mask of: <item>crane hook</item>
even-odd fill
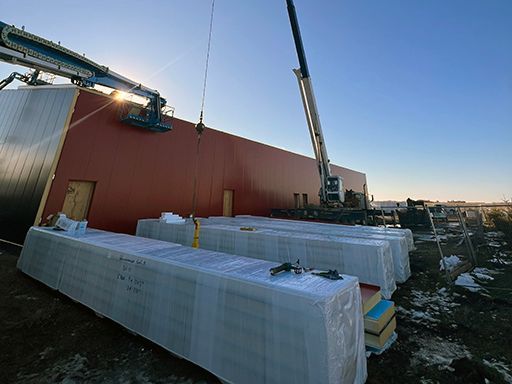
[[[203,122],[203,112],[201,111],[200,119],[198,123],[195,126],[196,131],[198,134],[198,136],[201,136],[206,127],[204,123]]]

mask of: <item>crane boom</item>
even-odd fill
[[[165,99],[161,98],[158,91],[151,89],[129,79],[111,70],[107,67],[96,63],[82,55],[53,42],[10,25],[0,22],[0,60],[11,63],[50,73],[70,79],[72,83],[86,87],[92,87],[96,84],[143,97],[149,100],[144,116],[128,114],[122,117],[122,121],[152,130],[161,132],[171,130],[171,125],[162,122],[163,109],[166,104]],[[1,83],[4,87],[15,78],[25,81],[24,77],[13,74]],[[26,82],[32,85],[41,83],[33,79]]]
[[[343,179],[339,176],[332,176],[328,156],[321,125],[306,58],[301,36],[295,8],[293,0],[287,0],[287,9],[300,67],[293,70],[297,78],[307,122],[319,173],[321,182],[321,186],[319,194],[322,205],[336,205],[344,202],[343,183]]]

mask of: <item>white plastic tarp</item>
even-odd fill
[[[270,262],[186,247],[161,241],[88,229],[85,235],[78,237],[53,230],[32,227],[28,233],[17,267],[25,273],[171,351],[210,371],[226,382],[238,383],[363,383],[366,378],[366,364],[360,290],[356,277],[344,276],[343,280],[333,281],[307,273],[303,274],[283,273],[271,277],[268,270],[276,264]]]
[[[213,224],[201,227],[199,237],[200,248],[206,249],[271,261],[278,263],[299,261],[303,267],[326,270],[335,269],[342,273],[356,276],[362,282],[379,286],[384,297],[389,299],[396,288],[394,274],[394,267],[389,242],[381,240],[373,240],[353,238],[340,238],[335,236],[319,235],[304,233],[294,233],[262,228],[254,231],[246,231],[230,226]],[[184,224],[163,223],[158,220],[139,220],[137,227],[137,235],[191,246],[195,227],[190,221]]]
[[[365,233],[379,234],[389,236],[394,236],[406,239],[408,245],[409,251],[415,250],[413,234],[411,230],[406,228],[398,228],[374,226],[352,225],[335,224],[294,220],[278,219],[258,216],[244,215],[237,215],[236,218],[249,218],[257,220],[273,220],[287,223],[291,221],[301,223],[305,226],[320,226],[326,228],[334,226],[339,227],[345,231]],[[220,218],[225,218],[222,216],[214,216],[209,219]]]
[[[307,233],[319,235],[336,236],[342,238],[347,237],[377,240],[387,240],[390,244],[394,267],[395,279],[399,284],[404,282],[411,276],[409,257],[409,249],[406,236],[401,236],[394,233],[361,231],[358,227],[352,227],[343,225],[318,223],[310,222],[287,220],[282,220],[270,218],[247,216],[238,216],[236,217],[211,217],[201,220],[201,225],[220,224],[241,227],[265,228],[288,232],[301,233]]]

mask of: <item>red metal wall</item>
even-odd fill
[[[191,214],[196,156],[196,135],[193,123],[174,119],[174,129],[166,133],[155,133],[119,122],[118,108],[111,98],[82,90],[79,96],[45,209],[44,217],[61,209],[69,180],[96,181],[96,186],[88,215],[89,226],[120,232],[134,233],[137,219],[142,218],[158,217],[162,211],[172,211],[184,216]],[[222,215],[223,189],[234,189],[233,214],[269,215],[271,208],[288,208],[294,205],[293,193],[308,193],[309,203],[318,203],[319,180],[314,160],[266,145],[208,128],[202,135],[199,160],[198,199],[196,216]],[[334,172],[343,176],[347,188],[361,191],[366,179],[364,174],[339,167],[333,167]]]

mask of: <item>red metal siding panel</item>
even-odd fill
[[[90,226],[121,232],[133,233],[138,218],[158,217],[161,211],[173,211],[185,216],[191,214],[196,152],[196,133],[192,123],[174,118],[174,129],[166,133],[155,133],[120,123],[116,104],[108,97],[82,90],[77,101],[70,129],[67,136],[45,210],[45,215],[59,211],[63,203],[68,180],[87,180],[97,182],[89,213]],[[318,203],[319,180],[313,159],[208,128],[203,134],[199,159],[198,200],[196,213],[200,216],[222,215],[223,189],[234,189],[233,214],[269,215],[271,208],[284,208],[294,206],[293,193],[308,193],[310,203]],[[334,166],[334,172],[344,177],[347,188],[361,191],[366,179],[365,174]]]

